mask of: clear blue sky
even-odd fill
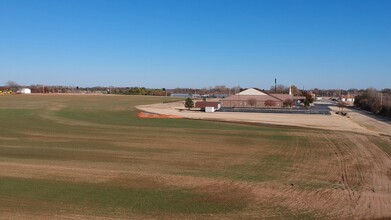
[[[338,0],[270,0],[266,1],[258,0],[183,0],[179,1],[165,0],[141,0],[137,1],[105,0],[58,0],[38,1],[0,0],[0,85],[12,80],[24,85],[37,84],[87,86],[140,86],[160,88],[189,87],[205,87],[217,85],[269,88],[277,77],[279,83],[288,85],[290,81],[302,88],[364,88],[371,87],[380,88],[391,87],[391,0],[350,1]]]

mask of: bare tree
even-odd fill
[[[278,84],[277,86],[276,84],[276,88],[274,85],[270,87],[270,92],[273,93],[281,94],[288,93],[289,91],[289,87],[287,87],[281,84]]]
[[[247,100],[247,103],[252,107],[256,106],[257,101],[256,100],[255,98],[251,98]]]
[[[343,110],[346,106],[346,104],[344,102],[340,101],[340,103],[339,101],[337,105],[342,112]]]
[[[353,104],[365,110],[370,111],[374,113],[383,115],[387,116],[391,116],[391,89],[388,88],[381,91],[380,92],[373,88],[368,88],[368,89],[362,92],[361,93],[361,94],[356,96]]]
[[[214,89],[219,92],[222,92],[227,91],[227,87],[224,85],[218,85],[220,86],[215,86]]]
[[[266,107],[272,107],[276,106],[276,102],[272,100],[266,100],[264,104],[265,104]]]
[[[230,91],[234,94],[238,93],[239,91],[240,93],[241,87],[239,86],[235,86],[231,88]]]
[[[286,107],[292,107],[294,104],[294,100],[292,99],[286,99],[283,101],[283,105]]]
[[[300,89],[298,89],[298,87],[294,85],[291,86],[292,95],[297,96],[301,95],[302,91],[301,93]]]
[[[13,92],[16,92],[20,87],[20,85],[13,81],[8,81],[6,84],[6,86],[10,88]]]
[[[371,105],[371,112],[375,113],[377,114],[381,111],[382,107],[379,100],[374,101]]]
[[[307,99],[305,100],[309,105],[309,103],[313,103],[314,99],[313,95],[309,92],[303,92],[303,96]]]

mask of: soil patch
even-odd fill
[[[159,114],[144,112],[139,112],[137,115],[138,118],[183,118],[183,117],[175,115]]]

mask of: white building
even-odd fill
[[[27,88],[23,88],[19,90],[18,93],[23,94],[31,94],[31,89]]]
[[[355,99],[354,96],[350,95],[345,95],[341,97],[341,101],[344,102],[348,102],[353,103]]]

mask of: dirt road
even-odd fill
[[[139,110],[156,114],[175,115],[186,118],[212,120],[242,122],[262,123],[266,124],[285,125],[294,126],[323,129],[337,131],[351,131],[361,133],[378,135],[379,134],[387,135],[391,137],[391,125],[386,123],[369,117],[358,112],[347,109],[348,115],[347,117],[335,114],[339,107],[330,107],[332,110],[331,115],[292,114],[272,113],[254,113],[232,112],[222,112],[208,113],[197,111],[190,111],[183,109],[183,102],[175,102],[173,103],[161,103],[148,105],[136,106]]]

